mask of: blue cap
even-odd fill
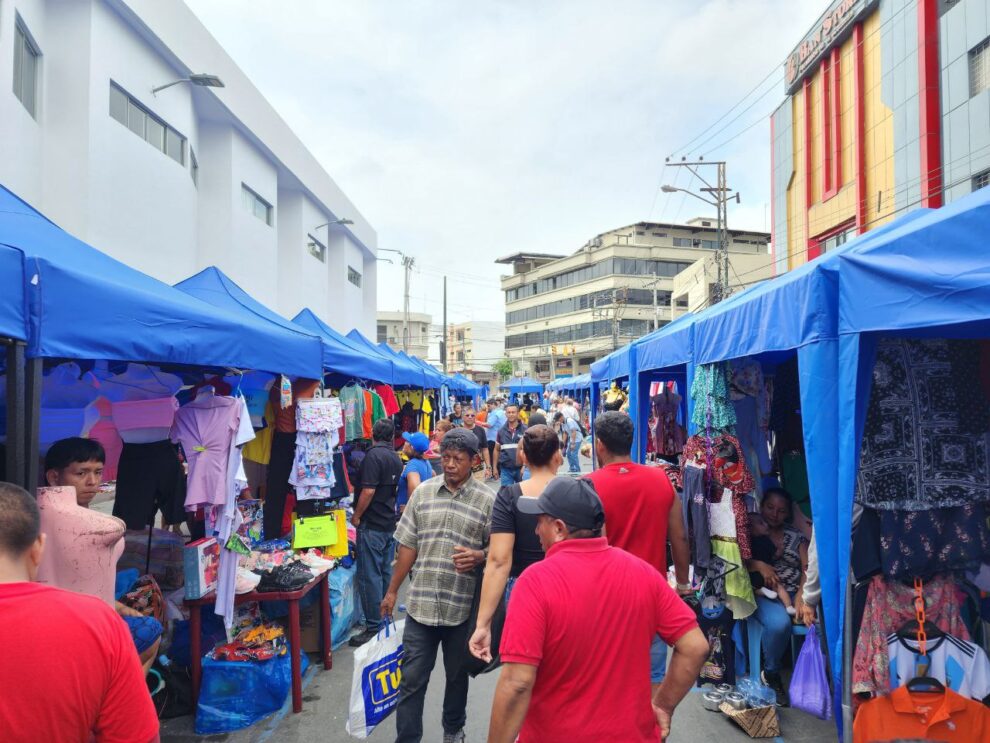
[[[424,433],[420,432],[408,433],[402,433],[402,438],[412,446],[414,450],[420,453],[424,453],[428,451],[430,447],[430,443],[429,439]]]

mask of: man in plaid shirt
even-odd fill
[[[394,535],[399,545],[398,558],[387,593],[381,605],[382,617],[393,614],[399,588],[415,563],[403,638],[404,653],[397,711],[397,743],[417,743],[422,739],[424,699],[438,648],[442,644],[446,681],[442,719],[445,743],[463,743],[469,677],[464,669],[469,633],[468,621],[478,579],[475,568],[486,560],[494,493],[472,476],[472,468],[479,462],[478,439],[472,431],[457,428],[447,433],[439,446],[444,474],[421,483],[412,494]]]

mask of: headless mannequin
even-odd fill
[[[113,608],[116,566],[124,548],[125,525],[122,520],[79,506],[76,501],[75,487],[46,487],[38,489],[37,499],[41,515],[41,530],[46,536],[46,546],[37,577],[37,582],[99,597]]]
[[[103,379],[101,383],[101,392],[113,403],[112,409],[116,417],[118,405],[125,404],[131,417],[141,412],[141,401],[159,401],[173,397],[182,386],[182,380],[176,376],[157,371],[145,365],[131,363],[123,374]],[[130,427],[116,421],[119,434],[124,442],[141,444],[167,440],[171,426],[171,417],[166,417],[167,425],[157,424],[140,427]],[[157,412],[162,410],[160,402],[152,405]],[[160,414],[153,417],[157,422],[161,418]],[[99,378],[99,370],[96,373]]]

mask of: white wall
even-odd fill
[[[44,69],[48,66],[47,52],[53,42],[49,38],[43,0],[26,0],[15,5],[9,0],[0,3],[0,97],[0,171],[16,179],[21,186],[18,195],[34,205],[41,201],[43,179],[41,170],[43,133],[42,125],[48,113],[46,84],[39,85],[38,94],[38,119],[33,118],[13,92],[13,50],[15,35],[15,13],[19,13],[25,25],[38,44],[42,53],[39,75],[44,82]]]
[[[362,215],[181,0],[0,0],[0,182],[73,234],[123,262],[171,284],[214,264],[257,299],[289,318],[305,305],[343,332],[355,327],[373,338],[376,312],[376,234]],[[178,164],[108,114],[111,80],[188,140],[184,164]],[[31,117],[11,90],[15,12],[19,13],[41,51],[37,120]],[[151,88],[203,70],[220,75],[228,87],[208,90],[181,83],[152,96]],[[274,206],[273,225],[266,224],[243,207],[242,182]],[[322,263],[305,248],[310,232],[328,244],[327,263]],[[314,232],[315,226],[340,218],[354,221],[353,226],[334,226],[328,242],[326,227]],[[348,264],[362,273],[361,289],[347,281]],[[190,151],[195,151],[199,166],[197,186],[192,179]]]

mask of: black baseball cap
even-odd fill
[[[559,476],[550,481],[539,498],[518,498],[517,507],[521,512],[533,515],[545,514],[562,521],[574,528],[594,530],[600,529],[605,521],[603,506],[591,481],[587,479]]]
[[[444,435],[441,445],[452,445],[457,448],[470,451],[473,454],[477,454],[479,450],[479,441],[477,435],[472,431],[462,428],[454,428]]]

